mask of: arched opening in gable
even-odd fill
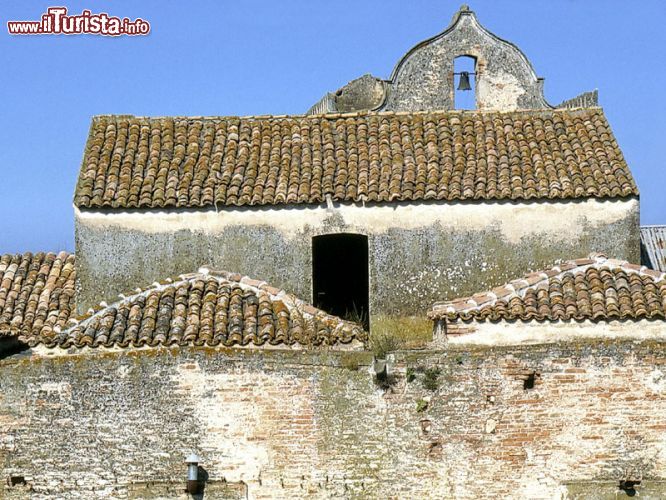
[[[464,55],[454,58],[454,109],[469,110],[477,110],[476,57]]]

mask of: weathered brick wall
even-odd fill
[[[191,450],[200,454],[209,477],[207,497],[302,498],[559,498],[568,490],[572,499],[590,492],[615,496],[620,479],[642,479],[642,498],[664,498],[666,473],[666,344],[645,341],[640,343],[583,342],[549,346],[477,348],[456,347],[446,350],[396,353],[395,379],[387,390],[377,385],[371,374],[369,353],[307,353],[242,350],[180,349],[80,354],[45,358],[34,353],[0,359],[0,473],[3,480],[25,481],[27,485],[3,486],[0,493],[8,498],[71,497],[174,497],[183,489],[186,470],[182,460]]]

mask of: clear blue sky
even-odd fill
[[[72,194],[92,114],[174,115],[233,115],[302,113],[322,95],[367,72],[386,79],[397,61],[414,44],[443,30],[461,3],[456,1],[355,0],[321,1],[143,1],[32,2],[0,0],[2,19],[0,42],[0,214],[0,253],[46,250],[74,249]],[[533,0],[513,1],[479,0],[469,3],[483,25],[500,36],[517,44],[531,60],[538,74],[546,78],[545,95],[553,105],[587,90],[599,88],[600,100],[641,191],[642,224],[666,223],[666,175],[663,155],[666,135],[666,2],[658,0],[635,2],[603,0]],[[148,37],[51,36],[13,37],[7,34],[6,21],[12,19],[38,20],[49,5],[66,5],[72,14],[87,9],[121,17],[142,18],[150,22],[153,30]]]

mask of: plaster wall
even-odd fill
[[[599,498],[617,498],[619,480],[641,479],[641,498],[664,498],[666,470],[666,344],[635,340],[630,342],[581,340],[569,343],[516,347],[450,347],[441,351],[401,352],[394,354],[391,385],[383,389],[372,378],[370,353],[305,353],[197,348],[120,350],[34,351],[0,359],[0,498],[182,498],[186,469],[182,459],[192,451],[200,455],[208,480],[204,498],[517,498],[544,499],[579,498],[594,485]],[[523,381],[531,374],[537,375],[534,389],[525,390]]]
[[[556,260],[581,257],[593,252],[604,252],[610,257],[639,262],[639,205],[637,200],[588,200],[576,202],[520,203],[422,203],[382,205],[346,205],[194,211],[76,212],[77,302],[80,313],[103,300],[114,300],[116,295],[170,276],[195,270],[204,265],[244,274],[282,288],[306,300],[312,299],[312,237],[323,234],[350,232],[368,235],[371,322],[376,315],[402,316],[422,314],[436,301],[467,295],[496,286],[534,270],[551,266]]]
[[[649,320],[645,319],[640,321],[618,320],[608,322],[572,321],[541,322],[537,321],[494,322],[478,322],[445,324],[442,320],[436,323],[434,335],[434,344],[443,347],[448,344],[455,345],[494,346],[526,345],[556,343],[586,339],[625,340],[654,340],[666,343],[666,327],[663,320]]]

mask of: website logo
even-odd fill
[[[126,35],[131,36],[146,35],[150,34],[150,23],[140,18],[133,20],[111,16],[106,13],[93,14],[90,10],[84,10],[78,15],[68,15],[67,7],[49,7],[39,21],[8,21],[7,25],[9,34],[16,35],[39,35],[62,34],[68,35],[85,34],[108,36],[119,36]]]

